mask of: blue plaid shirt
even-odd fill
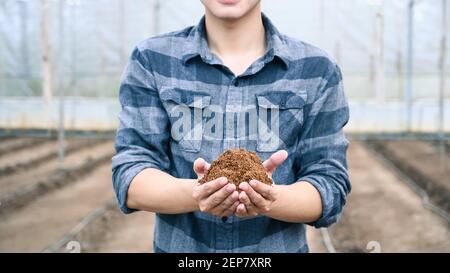
[[[300,181],[307,181],[317,188],[321,196],[324,214],[314,223],[308,223],[317,227],[325,227],[337,221],[351,187],[347,172],[346,153],[348,142],[342,130],[349,118],[349,111],[342,84],[342,76],[339,68],[324,52],[317,48],[279,33],[266,16],[262,14],[266,35],[267,51],[265,55],[253,63],[243,74],[236,76],[209,50],[205,36],[205,22],[203,17],[198,25],[145,40],[134,49],[122,79],[119,96],[122,109],[119,117],[120,123],[116,138],[116,154],[113,158],[113,184],[121,210],[125,213],[132,213],[132,209],[126,207],[127,193],[131,180],[145,168],[156,168],[179,178],[196,178],[193,168],[193,161],[200,156],[211,163],[226,149],[240,147],[255,151],[264,160],[277,150],[286,149],[290,156],[274,173],[273,178],[276,184],[290,184]],[[155,252],[308,252],[304,224],[283,222],[263,216],[242,219],[235,216],[223,218],[196,211],[191,213],[171,215],[156,213],[154,248]],[[280,128],[274,137],[270,137],[270,126],[259,122],[255,133],[228,131],[245,120],[246,115],[240,115],[247,109],[255,109],[258,119],[262,112],[278,120]],[[212,107],[222,113],[237,114],[222,129],[210,130],[213,134],[204,132],[209,120],[224,116],[210,113]],[[199,113],[200,117],[181,121],[182,115],[173,115],[174,109],[184,114]],[[174,129],[187,124],[191,126],[182,130],[181,137],[174,137]],[[188,137],[194,128],[201,131],[195,138]],[[243,123],[245,128],[254,125]]]

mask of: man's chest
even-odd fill
[[[284,71],[261,69],[258,73],[244,77],[235,77],[226,73],[215,67],[211,67],[206,71],[203,66],[189,69],[179,68],[173,69],[174,73],[169,76],[156,76],[156,83],[161,101],[170,121],[171,136],[181,149],[194,152],[198,152],[205,143],[231,143],[230,146],[240,146],[244,143],[254,142],[256,150],[260,152],[270,152],[293,145],[301,132],[309,97],[318,87],[320,83],[317,79],[298,79]],[[211,76],[205,79],[205,73]]]

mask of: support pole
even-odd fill
[[[320,32],[319,30],[319,40],[321,45],[319,46],[324,47],[325,47],[325,9],[325,5],[324,0],[320,0],[319,3],[319,21],[320,19],[319,25]]]
[[[66,146],[65,139],[65,127],[64,123],[65,115],[65,108],[64,110],[65,102],[65,92],[64,82],[65,78],[64,59],[65,61],[64,54],[64,0],[60,0],[59,3],[58,13],[59,29],[59,46],[58,53],[59,57],[58,66],[58,78],[59,100],[59,111],[58,146],[58,156],[60,167],[64,168],[65,150]]]
[[[161,5],[160,0],[154,0],[153,7],[153,35],[158,35],[160,32],[160,15]]]
[[[384,3],[382,0],[377,6],[375,17],[374,40],[375,47],[374,60],[375,64],[374,75],[374,89],[375,97],[382,102],[385,98],[385,78],[384,59]]]
[[[29,54],[28,31],[28,19],[29,21],[27,2],[23,0],[18,2],[20,10],[20,18],[21,40],[21,46],[22,64],[23,68],[22,72],[22,76],[27,80],[29,79],[31,73],[30,72],[30,61]]]
[[[409,0],[408,8],[407,21],[408,19],[407,28],[407,51],[406,70],[405,85],[404,98],[406,106],[405,109],[405,116],[406,130],[409,134],[412,130],[412,85],[413,63],[413,39],[414,29],[413,31],[414,23],[413,25],[414,17],[414,10],[415,0]]]
[[[42,93],[44,104],[44,110],[45,126],[50,130],[50,121],[52,94],[52,68],[51,51],[49,39],[49,0],[41,0],[41,32],[42,54],[42,66],[43,72],[42,89]]]
[[[396,73],[398,86],[397,88],[398,96],[401,96],[405,89],[404,80],[404,66],[403,68],[404,57],[403,53],[404,47],[404,38],[402,34],[404,33],[404,22],[402,17],[401,16],[397,16],[397,21],[396,19],[397,28],[396,26],[397,31],[396,34],[397,38],[396,59],[396,64],[395,64],[397,75]]]
[[[441,31],[442,29],[441,43],[439,63],[440,73],[440,77],[439,100],[438,104],[439,106],[438,129],[438,133],[440,141],[440,154],[441,168],[445,168],[445,145],[444,134],[445,104],[445,100],[446,78],[446,69],[447,47],[448,18],[447,0],[442,0],[442,24]]]
[[[119,42],[120,44],[119,51],[120,49],[119,56],[121,64],[121,67],[124,67],[126,63],[127,59],[126,46],[126,9],[125,0],[118,0],[119,2],[119,18],[118,22],[119,26]]]

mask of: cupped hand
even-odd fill
[[[272,205],[277,199],[277,185],[268,185],[256,180],[252,180],[248,182],[242,182],[239,186],[240,191],[239,196],[239,204],[236,209],[235,214],[239,217],[252,217],[267,213],[271,210]],[[279,166],[287,159],[288,155],[287,151],[283,150],[280,150],[270,156],[263,164],[268,176],[272,178],[272,175]]]
[[[227,178],[223,177],[201,184],[198,182],[206,173],[211,165],[201,158],[198,158],[194,163],[193,168],[198,177],[197,182],[194,186],[192,195],[198,204],[200,211],[221,217],[225,216],[229,216],[235,212],[239,204],[239,196],[235,184],[228,183]]]

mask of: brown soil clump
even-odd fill
[[[273,183],[271,178],[268,177],[261,160],[255,152],[248,151],[244,149],[231,149],[226,151],[217,159],[212,163],[210,168],[207,173],[199,182],[201,184],[208,182],[221,177],[226,177],[230,183],[234,183],[237,187],[242,182],[248,182],[253,179],[269,185]]]

